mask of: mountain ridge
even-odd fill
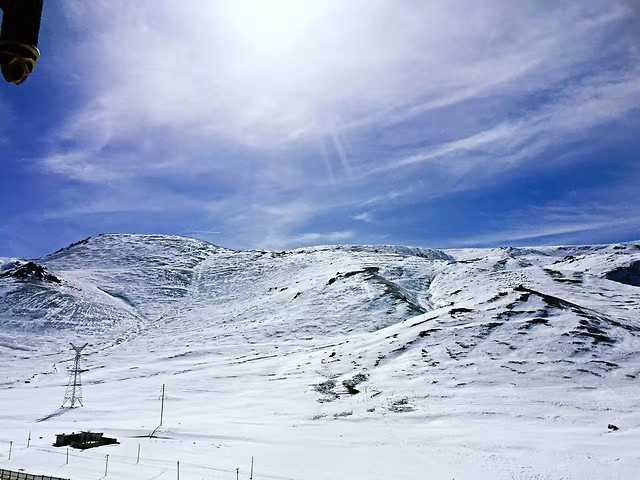
[[[524,321],[524,326],[512,335],[517,339],[550,324],[546,317],[573,318],[555,342],[564,346],[563,355],[574,355],[576,349],[606,351],[615,336],[624,344],[625,331],[634,335],[637,327],[626,305],[638,306],[637,287],[615,283],[606,277],[640,260],[640,246],[633,242],[612,245],[440,250],[382,245],[345,245],[309,247],[280,252],[231,250],[187,237],[161,235],[105,234],[76,242],[28,265],[58,282],[38,282],[37,278],[14,278],[26,264],[18,260],[7,262],[0,284],[0,328],[20,329],[20,318],[25,319],[23,329],[33,334],[69,330],[88,334],[93,331],[123,333],[144,328],[167,330],[196,328],[226,338],[254,342],[267,337],[285,341],[338,334],[373,333],[435,310],[451,308],[442,318],[458,319],[471,332],[475,324],[496,332],[474,332],[470,338],[458,333],[437,341],[447,343],[446,354],[450,359],[465,356],[466,347]],[[613,287],[630,290],[630,299],[621,300],[611,293]],[[586,344],[583,339],[598,340],[602,345]],[[618,320],[605,321],[612,313]]]

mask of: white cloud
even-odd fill
[[[216,235],[222,233],[221,231],[215,231],[197,230],[193,230],[193,231],[186,232],[191,235]]]
[[[366,223],[373,223],[374,219],[373,215],[369,212],[363,212],[363,213],[353,216],[352,218],[356,220],[362,221]]]
[[[449,170],[467,170],[478,166],[477,156],[491,157],[491,163],[494,168],[503,168],[505,164],[516,164],[525,159],[532,159],[552,146],[579,140],[593,128],[621,117],[634,110],[640,109],[640,69],[626,75],[617,75],[597,76],[568,89],[552,103],[535,110],[527,117],[506,123],[502,123],[469,136],[423,150],[393,161],[383,162],[376,168],[367,170],[365,175],[378,174],[419,163],[450,161],[439,165]]]
[[[343,231],[321,233],[313,232],[300,234],[285,238],[280,239],[277,245],[281,245],[281,248],[285,248],[301,246],[316,245],[339,243],[343,243],[347,242],[355,237],[355,232],[349,230]]]
[[[637,234],[640,223],[640,193],[632,179],[622,179],[611,185],[577,191],[568,190],[561,200],[524,208],[505,214],[493,213],[492,224],[495,228],[493,232],[464,237],[447,239],[448,244],[461,247],[468,246],[491,246],[511,243],[535,245],[543,242],[547,244],[557,244],[573,242],[587,231],[592,238],[600,236],[606,239],[606,234],[613,231]]]
[[[366,211],[374,204],[398,203],[452,194],[532,160],[541,163],[547,150],[582,140],[596,129],[640,107],[640,63],[635,42],[620,32],[634,13],[626,1],[590,0],[562,5],[552,2],[494,0],[435,2],[380,0],[270,0],[270,11],[265,13],[263,0],[193,1],[151,0],[70,0],[61,4],[68,17],[69,36],[83,41],[62,43],[60,54],[74,59],[80,76],[75,85],[79,103],[52,133],[51,152],[38,163],[45,171],[88,184],[91,198],[80,205],[71,193],[57,216],[137,210],[160,212],[175,209],[205,214],[223,238],[244,239],[244,246],[287,248],[296,242],[348,240],[354,232],[318,233],[311,223],[315,217],[338,211],[370,223],[373,217]],[[448,114],[453,120],[445,124],[440,120]]]
[[[71,118],[64,131],[75,137],[82,135],[98,145],[143,134],[146,128],[181,128],[186,137],[218,135],[254,146],[272,146],[311,135],[330,133],[336,122],[343,126],[397,122],[473,98],[546,88],[579,72],[603,40],[601,32],[632,13],[624,4],[594,1],[560,7],[524,3],[515,8],[510,2],[453,2],[329,1],[321,4],[308,0],[273,0],[270,4],[283,20],[272,17],[255,21],[256,10],[262,11],[261,0],[216,2],[194,1],[187,6],[166,0],[140,0],[134,4],[123,0],[84,2],[74,0],[67,6],[76,29],[91,25],[91,34],[77,46],[76,57],[88,67],[83,82],[92,89],[91,101]],[[281,22],[283,30],[294,25],[300,26],[293,34],[278,30]]]
[[[535,245],[540,245],[543,239],[545,244],[553,243],[558,244],[566,243],[566,240],[557,240],[560,236],[567,238],[569,234],[575,234],[615,228],[633,227],[632,231],[637,231],[637,227],[640,222],[640,216],[631,218],[619,219],[606,219],[578,222],[571,218],[566,218],[564,223],[551,223],[540,218],[532,225],[521,225],[490,234],[472,236],[464,239],[449,239],[449,244],[458,247],[470,247],[504,245],[512,243]],[[548,240],[554,236],[556,240]]]

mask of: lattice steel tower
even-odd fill
[[[82,371],[80,367],[81,352],[89,343],[85,343],[82,347],[77,347],[71,344],[72,348],[75,352],[75,360],[73,369],[71,372],[64,399],[62,406],[63,407],[68,404],[70,408],[74,408],[76,403],[78,403],[83,406],[82,398],[81,377],[81,373]]]

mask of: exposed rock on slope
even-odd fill
[[[629,264],[631,265],[619,267],[606,274],[606,278],[617,282],[629,285],[640,287],[640,261],[636,261]]]
[[[48,281],[49,282],[60,283],[60,279],[49,273],[46,270],[43,266],[31,262],[16,267],[10,270],[0,273],[0,278],[11,277],[16,279]]]

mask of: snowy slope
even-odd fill
[[[98,450],[84,452],[74,468],[62,466],[49,440],[58,430],[105,429],[119,437],[123,444],[103,449],[112,453],[113,469],[126,478],[152,478],[175,471],[175,460],[182,460],[182,478],[228,478],[254,454],[262,462],[255,478],[424,478],[425,468],[436,478],[579,478],[632,479],[640,467],[636,449],[640,442],[640,287],[635,285],[640,244],[558,247],[439,250],[388,246],[324,246],[281,252],[227,250],[193,239],[169,236],[103,235],[76,243],[37,261],[25,271],[26,261],[0,260],[0,375],[2,415],[0,441],[15,440],[30,430],[38,432],[37,450],[22,448],[8,463],[30,470],[80,479],[102,477]],[[36,423],[61,404],[70,356],[67,342],[90,342],[85,361],[85,406]],[[157,426],[158,392],[164,382],[168,387],[168,420],[157,433],[165,439],[146,439],[147,462],[132,468],[139,435],[147,435]],[[608,432],[608,423],[619,424],[620,431]]]

